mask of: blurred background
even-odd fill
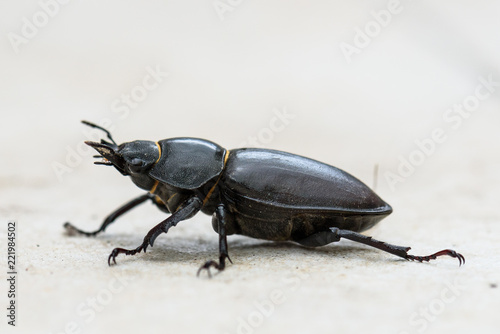
[[[500,44],[498,39],[500,3],[493,1],[311,1],[214,0],[206,1],[95,1],[42,0],[0,2],[0,113],[0,152],[3,164],[0,175],[0,212],[3,220],[19,221],[20,291],[20,329],[32,330],[44,323],[43,332],[72,332],[64,326],[76,318],[80,333],[108,331],[120,321],[125,332],[159,316],[166,321],[149,323],[150,328],[217,332],[262,333],[298,329],[326,333],[355,330],[398,333],[458,331],[480,326],[483,333],[492,329],[488,315],[498,294],[498,263],[491,255],[498,251],[498,208],[500,131]],[[468,265],[458,271],[452,260],[431,267],[392,261],[391,257],[343,242],[346,252],[335,266],[335,245],[317,255],[287,245],[273,246],[236,237],[237,264],[212,281],[196,280],[193,274],[206,257],[216,256],[217,240],[205,215],[173,230],[159,247],[170,247],[157,254],[179,260],[146,262],[148,254],[135,260],[119,258],[129,277],[137,274],[135,286],[119,297],[125,302],[99,311],[96,320],[86,322],[74,311],[86,296],[95,296],[102,288],[88,282],[108,282],[112,274],[104,262],[112,247],[138,245],[149,228],[165,217],[150,207],[132,214],[102,239],[65,238],[61,225],[66,219],[87,230],[98,226],[104,216],[125,201],[140,194],[140,190],[113,169],[93,166],[92,152],[81,143],[85,140],[97,140],[103,135],[80,124],[83,119],[108,127],[117,142],[185,136],[207,138],[229,149],[247,146],[272,148],[307,156],[347,170],[370,186],[396,210],[370,233],[385,241],[413,245],[416,252],[426,253],[446,247],[456,248],[466,255]],[[289,273],[290,268],[278,261],[309,262],[307,277],[283,305],[275,302],[271,316],[251,317],[259,291],[272,291],[273,280]],[[427,317],[414,314],[429,306],[459,271],[467,283],[458,301]],[[142,267],[163,287],[175,284],[155,297]],[[357,317],[367,315],[373,325],[356,323]],[[394,270],[402,274],[393,283],[389,274]],[[141,303],[135,314],[127,303]],[[135,317],[135,326],[119,314]],[[299,254],[292,259],[278,259],[291,253]],[[401,307],[394,306],[408,292]],[[325,305],[334,298],[342,303]],[[266,257],[264,269],[258,258]],[[225,288],[222,297],[212,296]],[[425,271],[422,281],[414,281]],[[367,305],[362,296],[371,297]]]

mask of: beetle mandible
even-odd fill
[[[98,152],[103,160],[95,163],[114,167],[122,174],[131,178],[134,184],[147,192],[120,207],[106,218],[99,229],[93,232],[85,232],[68,223],[63,224],[68,231],[93,236],[103,231],[117,218],[145,201],[150,200],[161,210],[172,214],[149,231],[141,245],[134,249],[114,248],[108,258],[108,264],[116,263],[115,257],[120,254],[133,255],[153,246],[155,239],[181,221],[191,218],[200,211],[211,216],[213,228],[219,235],[219,261],[209,260],[199,268],[197,274],[206,269],[210,277],[210,267],[224,271],[226,258],[231,262],[228,252],[227,235],[239,234],[255,238],[276,241],[293,241],[308,247],[316,247],[339,241],[343,238],[362,243],[408,260],[427,261],[445,255],[458,258],[460,266],[466,259],[454,250],[446,249],[427,256],[417,256],[408,254],[410,247],[397,246],[373,239],[360,233],[372,227],[392,212],[392,208],[367,186],[351,175],[335,167],[301,156],[274,150],[253,148],[242,148],[229,151],[210,141],[196,138],[171,138],[156,142],[139,140],[118,145],[107,130],[93,123],[81,121],[87,125],[106,132],[109,141],[101,139],[100,143],[85,142]]]

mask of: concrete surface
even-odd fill
[[[368,3],[230,1],[229,10],[218,2],[73,2],[45,8],[47,23],[41,13],[47,1],[2,2],[0,10],[2,34],[0,72],[1,147],[0,210],[1,278],[1,333],[136,333],[140,332],[223,333],[496,333],[500,283],[498,190],[500,186],[499,85],[498,2],[486,1],[473,5],[467,1],[401,2],[395,10],[385,0]],[[96,136],[78,122],[82,119],[109,123],[116,141],[187,136],[206,137],[228,148],[259,145],[308,156],[345,169],[371,186],[374,166],[378,164],[377,193],[394,207],[394,213],[366,234],[397,245],[412,246],[412,254],[425,255],[449,247],[462,253],[468,262],[460,268],[456,259],[444,258],[425,264],[408,262],[348,240],[313,250],[288,243],[273,243],[236,236],[228,238],[232,265],[212,278],[195,276],[199,265],[217,256],[217,239],[208,217],[201,214],[161,235],[148,253],[132,257],[118,256],[118,265],[109,269],[106,260],[113,247],[136,248],[150,228],[166,217],[149,203],[123,217],[97,238],[67,237],[61,225],[67,220],[88,231],[98,227],[107,213],[142,192],[111,168],[92,165],[92,151],[82,151],[82,141]],[[7,221],[17,221],[17,327],[7,326]],[[369,44],[356,34],[367,27],[374,29]],[[341,49],[358,42],[358,51],[346,58]],[[11,33],[24,34],[25,41],[13,48]],[[38,20],[38,28],[31,32],[26,21]],[[386,25],[377,34],[376,17]],[[396,11],[383,21],[388,9]]]

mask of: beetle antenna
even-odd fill
[[[113,142],[113,144],[103,139],[100,140],[101,144],[103,144],[111,146],[117,146],[116,143]]]
[[[84,124],[89,126],[95,128],[99,129],[103,131],[107,134],[107,136],[112,143],[116,146],[117,146],[116,142],[113,139],[109,131],[106,129],[100,126],[90,122],[84,120],[80,121]],[[108,143],[103,140],[100,141],[103,143]]]

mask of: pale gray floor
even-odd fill
[[[0,201],[2,253],[6,251],[6,223],[10,218],[18,222],[18,327],[14,330],[6,325],[6,279],[0,279],[2,301],[1,332],[18,333],[136,333],[141,332],[228,333],[447,333],[496,333],[500,291],[498,190],[500,185],[499,84],[498,3],[489,0],[473,7],[470,2],[445,1],[438,4],[402,1],[390,20],[348,63],[340,48],[355,41],[357,30],[376,23],[371,11],[387,10],[388,3],[380,0],[370,4],[332,4],[328,1],[308,3],[237,1],[220,17],[211,1],[193,4],[112,1],[105,4],[71,3],[52,8],[52,16],[14,52],[9,33],[22,34],[23,18],[43,17],[39,3],[32,1],[22,5],[0,4],[2,37],[0,70],[1,150]],[[457,259],[445,258],[426,264],[408,262],[365,246],[346,241],[312,250],[289,243],[273,243],[236,236],[229,237],[229,251],[234,263],[212,279],[195,277],[201,263],[217,256],[218,237],[211,228],[210,217],[200,214],[159,237],[148,253],[132,257],[118,256],[118,265],[110,269],[105,261],[113,247],[138,247],[147,231],[166,216],[147,203],[95,238],[64,236],[62,225],[66,220],[88,230],[98,227],[104,216],[141,191],[111,168],[92,165],[91,151],[80,152],[83,140],[91,139],[80,119],[98,122],[109,118],[117,141],[188,136],[208,138],[228,148],[258,145],[308,156],[347,170],[371,186],[374,166],[379,165],[377,193],[394,207],[394,213],[366,234],[388,242],[412,247],[412,254],[423,255],[445,248],[454,248],[466,257],[467,264],[459,268]],[[127,107],[120,99],[131,92],[137,95],[134,107]],[[470,114],[447,110],[468,102]],[[416,161],[411,171],[403,170],[401,159]],[[6,274],[6,255],[1,255],[1,278]],[[388,176],[403,173],[391,188]],[[53,168],[64,165],[68,168],[58,176]],[[147,76],[158,70],[157,81]],[[434,133],[438,143],[428,144]]]

